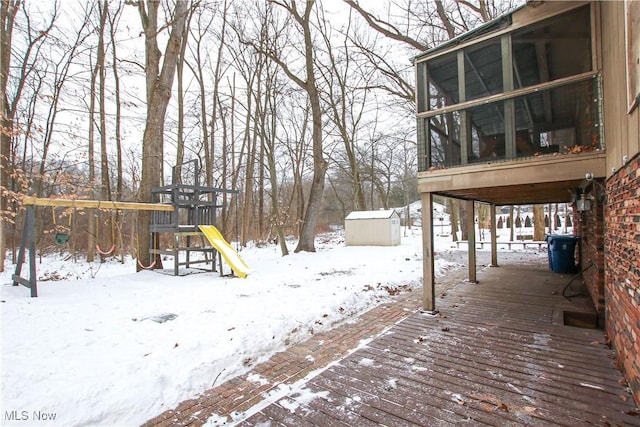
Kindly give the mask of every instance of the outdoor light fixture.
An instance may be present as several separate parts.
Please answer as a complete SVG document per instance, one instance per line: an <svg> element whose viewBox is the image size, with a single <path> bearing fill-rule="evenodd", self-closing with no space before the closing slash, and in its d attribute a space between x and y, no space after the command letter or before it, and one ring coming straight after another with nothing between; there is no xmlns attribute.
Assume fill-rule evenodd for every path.
<svg viewBox="0 0 640 427"><path fill-rule="evenodd" d="M572 198L576 205L576 210L580 212L590 211L592 209L594 201L603 202L606 197L606 190L602 183L595 179L595 174L592 172L585 173L584 179L575 192L572 192ZM588 195L586 190L590 187L593 188L595 195Z"/></svg>
<svg viewBox="0 0 640 427"><path fill-rule="evenodd" d="M583 193L580 198L576 200L576 207L577 211L582 212L591 210L591 200Z"/></svg>

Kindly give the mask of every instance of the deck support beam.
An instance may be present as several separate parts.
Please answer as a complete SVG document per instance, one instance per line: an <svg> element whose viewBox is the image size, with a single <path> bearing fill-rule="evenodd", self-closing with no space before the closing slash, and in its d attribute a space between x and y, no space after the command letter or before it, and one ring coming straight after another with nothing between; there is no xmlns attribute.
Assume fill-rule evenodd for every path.
<svg viewBox="0 0 640 427"><path fill-rule="evenodd" d="M490 267L498 267L497 252L497 231L496 214L496 204L490 204L490 224L491 246L491 262Z"/></svg>
<svg viewBox="0 0 640 427"><path fill-rule="evenodd" d="M476 246L475 223L475 204L474 200L465 200L465 205L467 230L468 246L468 271L469 275L468 280L469 283L477 283L476 272Z"/></svg>
<svg viewBox="0 0 640 427"><path fill-rule="evenodd" d="M435 301L435 280L433 250L434 246L433 239L433 197L432 193L427 192L421 193L422 215L422 235L423 257L423 312L429 314L436 314Z"/></svg>

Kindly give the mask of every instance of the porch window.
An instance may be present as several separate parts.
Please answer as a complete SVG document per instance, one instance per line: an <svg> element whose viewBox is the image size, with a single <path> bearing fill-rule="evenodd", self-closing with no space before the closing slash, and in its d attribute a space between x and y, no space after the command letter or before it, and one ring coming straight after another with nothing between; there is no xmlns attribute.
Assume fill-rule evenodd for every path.
<svg viewBox="0 0 640 427"><path fill-rule="evenodd" d="M465 101L482 98L494 94L502 93L504 91L502 69L502 59L501 44L500 40L493 40L478 46L474 46L464 49L465 91Z"/></svg>
<svg viewBox="0 0 640 427"><path fill-rule="evenodd" d="M496 37L440 54L434 53L432 57L417 63L418 149L420 171L482 163L514 160L518 158L545 155L556 155L601 149L599 76L592 69L590 8L585 6Z"/></svg>

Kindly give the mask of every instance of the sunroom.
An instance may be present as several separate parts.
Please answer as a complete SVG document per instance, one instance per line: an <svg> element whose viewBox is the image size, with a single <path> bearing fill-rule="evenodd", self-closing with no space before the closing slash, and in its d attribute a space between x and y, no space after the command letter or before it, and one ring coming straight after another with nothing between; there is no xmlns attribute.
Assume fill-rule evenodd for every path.
<svg viewBox="0 0 640 427"><path fill-rule="evenodd" d="M585 178L596 179L606 177L606 170L602 123L601 80L596 36L597 6L586 2L528 2L525 6L422 54L415 59L417 108L418 186L423 202L423 212L429 212L433 194L467 200L472 213L474 201L497 205L537 204L574 201L585 187ZM429 257L431 236L425 226L425 310L434 309L429 290L433 281ZM474 256L470 250L470 279L474 279ZM427 213L422 223L431 224Z"/></svg>

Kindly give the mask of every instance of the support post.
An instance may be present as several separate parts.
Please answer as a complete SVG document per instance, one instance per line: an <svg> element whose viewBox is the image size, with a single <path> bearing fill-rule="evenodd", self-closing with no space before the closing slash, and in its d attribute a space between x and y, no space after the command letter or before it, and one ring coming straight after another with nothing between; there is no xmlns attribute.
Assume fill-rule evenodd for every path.
<svg viewBox="0 0 640 427"><path fill-rule="evenodd" d="M471 129L469 116L466 110L460 110L460 133L459 137L460 139L460 165L466 165L469 163L469 149L471 137ZM465 54L464 50L460 50L457 55L458 87L459 102L462 102L466 101L466 82L465 59Z"/></svg>
<svg viewBox="0 0 640 427"><path fill-rule="evenodd" d="M423 263L423 307L422 312L434 315L438 312L435 308L435 277L434 273L433 244L433 198L432 193L421 193L422 229Z"/></svg>
<svg viewBox="0 0 640 427"><path fill-rule="evenodd" d="M180 240L179 233L173 233L174 235L174 249L175 253L174 258L174 276L178 276L179 274L179 266ZM187 255L187 262L188 260L189 252L188 250L186 251ZM151 241L152 243L154 243L153 239L153 235ZM187 247L189 246L187 243ZM187 267L188 269L188 265L187 263Z"/></svg>
<svg viewBox="0 0 640 427"><path fill-rule="evenodd" d="M31 297L37 297L36 262L35 237L35 206L29 204L26 209L25 222L15 272L12 278L13 282L13 286L17 286L21 284L31 289ZM22 264L24 263L25 257L25 252L28 246L29 253L29 278L27 279L21 277Z"/></svg>
<svg viewBox="0 0 640 427"><path fill-rule="evenodd" d="M473 200L467 200L465 208L467 217L467 227L468 249L468 269L469 273L468 282L473 283L477 283L476 274L476 246L475 223L475 208Z"/></svg>
<svg viewBox="0 0 640 427"><path fill-rule="evenodd" d="M515 101L513 98L512 98L504 100L504 118L505 140L505 158L508 160L517 158L516 141ZM505 93L514 90L513 67L512 45L510 35L504 35L501 39L502 67L503 77L503 89Z"/></svg>
<svg viewBox="0 0 640 427"><path fill-rule="evenodd" d="M498 267L497 252L497 235L496 208L495 204L490 204L490 223L491 245L491 262L490 267Z"/></svg>

